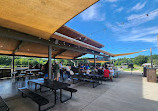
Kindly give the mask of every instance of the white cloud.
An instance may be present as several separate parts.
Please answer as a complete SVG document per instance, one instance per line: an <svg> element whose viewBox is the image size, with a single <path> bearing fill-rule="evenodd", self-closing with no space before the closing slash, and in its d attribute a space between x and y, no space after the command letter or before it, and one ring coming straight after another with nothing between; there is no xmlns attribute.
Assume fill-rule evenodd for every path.
<svg viewBox="0 0 158 111"><path fill-rule="evenodd" d="M132 6L131 11L136 11L140 10L145 7L146 3L147 2L142 3L141 2L137 3L133 8Z"/></svg>
<svg viewBox="0 0 158 111"><path fill-rule="evenodd" d="M112 4L111 7L114 8L119 7L115 4Z"/></svg>
<svg viewBox="0 0 158 111"><path fill-rule="evenodd" d="M81 18L85 21L93 20L96 21L104 21L105 19L105 13L101 13L99 9L101 6L102 5L98 5L96 4L92 6L88 8L88 9L81 13Z"/></svg>
<svg viewBox="0 0 158 111"><path fill-rule="evenodd" d="M120 12L125 8L121 7L115 10L116 12Z"/></svg>
<svg viewBox="0 0 158 111"><path fill-rule="evenodd" d="M126 29L127 28L140 25L141 24L142 24L155 19L158 17L158 9L154 10L152 12L148 13L146 13L148 12L141 14L134 14L127 17L127 21L129 21L123 25ZM147 15L148 14L148 17Z"/></svg>
<svg viewBox="0 0 158 111"><path fill-rule="evenodd" d="M125 36L120 36L119 39L119 41L131 41L136 42L134 41L149 42L156 42L157 38L157 36L156 36L158 32L158 27L149 27L147 28L135 28L131 30L127 31L129 32L127 33L122 34Z"/></svg>
<svg viewBox="0 0 158 111"><path fill-rule="evenodd" d="M109 24L111 23L106 23L106 25L107 29L111 29L113 33L114 36L118 37L118 41L131 42L137 42L135 41L144 42L149 42L153 43L157 42L157 36L158 30L158 26L145 28L146 27L141 27L137 28L139 27L131 28L126 28L115 25Z"/></svg>
<svg viewBox="0 0 158 111"><path fill-rule="evenodd" d="M117 26L115 26L109 23L106 23L106 26L109 30L110 28L113 32L117 33L121 31L122 33L123 30Z"/></svg>

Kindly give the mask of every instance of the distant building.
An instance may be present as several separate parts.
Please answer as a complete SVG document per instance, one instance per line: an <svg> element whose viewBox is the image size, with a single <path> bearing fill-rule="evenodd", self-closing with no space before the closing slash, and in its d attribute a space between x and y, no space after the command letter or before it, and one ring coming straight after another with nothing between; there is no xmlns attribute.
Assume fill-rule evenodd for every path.
<svg viewBox="0 0 158 111"><path fill-rule="evenodd" d="M144 67L151 67L151 63L145 63L141 65ZM154 64L153 65L154 67Z"/></svg>

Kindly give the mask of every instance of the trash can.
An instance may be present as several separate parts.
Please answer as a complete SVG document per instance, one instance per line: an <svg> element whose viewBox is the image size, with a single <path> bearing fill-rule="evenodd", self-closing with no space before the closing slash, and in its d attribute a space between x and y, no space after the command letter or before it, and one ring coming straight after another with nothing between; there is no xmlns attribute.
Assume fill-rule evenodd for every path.
<svg viewBox="0 0 158 111"><path fill-rule="evenodd" d="M147 80L148 82L152 82L156 83L157 82L156 69L157 68L147 68L147 72L146 70L147 74Z"/></svg>

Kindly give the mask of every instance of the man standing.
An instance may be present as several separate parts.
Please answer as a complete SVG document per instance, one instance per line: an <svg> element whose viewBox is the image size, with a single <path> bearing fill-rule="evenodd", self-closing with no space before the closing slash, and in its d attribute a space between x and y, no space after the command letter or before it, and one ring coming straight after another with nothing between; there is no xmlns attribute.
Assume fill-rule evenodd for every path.
<svg viewBox="0 0 158 111"><path fill-rule="evenodd" d="M66 68L66 73L68 76L68 80L72 80L70 78L71 75L70 74L70 69L67 63Z"/></svg>
<svg viewBox="0 0 158 111"><path fill-rule="evenodd" d="M60 71L58 62L55 62L54 69L55 70L54 75L54 80L57 80L58 82L60 75Z"/></svg>
<svg viewBox="0 0 158 111"><path fill-rule="evenodd" d="M60 71L60 76L63 81L64 79L63 74L63 70L62 67L63 69L62 63L61 61L59 65Z"/></svg>

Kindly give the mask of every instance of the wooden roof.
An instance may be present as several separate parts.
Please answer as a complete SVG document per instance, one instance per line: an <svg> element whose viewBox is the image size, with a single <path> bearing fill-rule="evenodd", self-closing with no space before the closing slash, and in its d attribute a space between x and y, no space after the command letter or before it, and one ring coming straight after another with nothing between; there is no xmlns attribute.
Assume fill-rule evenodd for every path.
<svg viewBox="0 0 158 111"><path fill-rule="evenodd" d="M48 57L48 46L38 43L28 42L22 41L21 43L21 41L8 38L0 37L0 54L13 55L21 56L38 57ZM73 59L74 57L78 57L79 55L83 54L83 53L75 51L65 50L64 50L60 48L52 47L53 48L52 53L52 57L58 58L69 59Z"/></svg>
<svg viewBox="0 0 158 111"><path fill-rule="evenodd" d="M44 44L37 42L36 41L36 40L40 40L40 38L34 37L32 37L37 39L32 42L30 39L31 39L31 36L24 33L18 32L16 31L1 27L0 28L0 54L14 55L21 56L41 57L48 57L48 43ZM52 49L53 49L52 53L52 57L54 58L73 59L81 56L86 54L90 52L91 54L95 53L93 51L93 47L95 50L95 47L99 49L99 47L102 47L103 45L89 38L70 28L66 26L63 26L56 31L61 33L59 34L63 34L70 37L67 38L72 38L77 41L80 41L81 43L72 42L68 41L70 40L64 39L59 35L57 37L54 33L52 36L52 37L51 41L55 41L52 43ZM78 40L78 36L86 38L86 40L82 41L83 40ZM58 43L56 44L55 42L58 38ZM24 40L21 39L23 35L26 35L22 38L24 38ZM8 39L7 34L10 34ZM48 40L44 40L47 41L49 44L49 41ZM91 45L92 49L90 49L90 47ZM21 35L17 35L17 33L19 34ZM73 50L70 49L74 48L73 49ZM53 37L55 36L56 38ZM59 47L56 46L58 45ZM67 48L64 47L69 47ZM88 44L88 48L87 46Z"/></svg>
<svg viewBox="0 0 158 111"><path fill-rule="evenodd" d="M49 39L52 34L63 25L75 16L84 10L98 1L99 0L0 0L0 26L4 27L28 34L35 36L40 37L44 39Z"/></svg>
<svg viewBox="0 0 158 111"><path fill-rule="evenodd" d="M70 37L80 41L84 41L83 42L94 46L98 48L101 48L105 46L103 45L98 42L93 40L94 39L89 38L86 36L70 28L66 26L63 26L59 28L56 32L58 32Z"/></svg>

